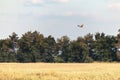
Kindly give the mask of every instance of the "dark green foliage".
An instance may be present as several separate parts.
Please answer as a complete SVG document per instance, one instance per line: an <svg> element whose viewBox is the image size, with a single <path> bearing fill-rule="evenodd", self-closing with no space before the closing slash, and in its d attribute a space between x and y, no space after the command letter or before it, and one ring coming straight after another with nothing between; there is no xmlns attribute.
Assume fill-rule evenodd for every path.
<svg viewBox="0 0 120 80"><path fill-rule="evenodd" d="M112 61L115 60L115 56L117 55L112 50L113 48L115 48L115 45L114 44L116 43L116 40L114 36L105 36L105 34L104 33L101 33L101 34L100 33L97 33L95 36L96 36L96 39L95 39L95 48L94 49L95 49L95 52L97 56L96 60L98 60L98 61ZM99 35L98 35L99 34Z"/></svg>
<svg viewBox="0 0 120 80"><path fill-rule="evenodd" d="M30 31L24 34L23 34L21 38L19 38L15 32L10 35L9 38L2 40L0 40L0 62L57 62L61 63L66 62L78 62L83 63L83 62L87 63L95 61L110 61L108 62L115 61L120 61L120 53L118 50L119 47L120 49L120 31L119 34L116 36L112 36L106 35L103 33L96 33L94 36L91 34L90 33L83 37L78 37L77 40L73 40L72 42L68 36L63 36L60 38L56 40L50 34L48 37L44 37L44 35L36 31L32 32Z"/></svg>
<svg viewBox="0 0 120 80"><path fill-rule="evenodd" d="M16 54L14 53L2 52L0 54L0 62L17 62Z"/></svg>
<svg viewBox="0 0 120 80"><path fill-rule="evenodd" d="M86 63L90 63L94 61L91 57L87 56L84 62Z"/></svg>
<svg viewBox="0 0 120 80"><path fill-rule="evenodd" d="M59 57L54 57L54 62L59 63L64 63L65 62L62 58L58 56Z"/></svg>

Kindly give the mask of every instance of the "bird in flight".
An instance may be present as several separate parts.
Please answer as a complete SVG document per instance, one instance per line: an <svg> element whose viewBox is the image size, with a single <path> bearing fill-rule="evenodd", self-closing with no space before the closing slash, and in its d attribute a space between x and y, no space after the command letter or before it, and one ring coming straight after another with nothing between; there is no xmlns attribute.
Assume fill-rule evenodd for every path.
<svg viewBox="0 0 120 80"><path fill-rule="evenodd" d="M84 24L80 24L82 25L77 25L79 28L83 28L84 26Z"/></svg>

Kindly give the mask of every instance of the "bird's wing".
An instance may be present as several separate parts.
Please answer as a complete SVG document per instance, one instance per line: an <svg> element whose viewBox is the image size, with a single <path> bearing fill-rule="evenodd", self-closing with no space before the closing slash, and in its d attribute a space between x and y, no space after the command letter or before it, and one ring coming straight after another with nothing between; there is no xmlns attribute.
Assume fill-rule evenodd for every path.
<svg viewBox="0 0 120 80"><path fill-rule="evenodd" d="M76 25L81 28L84 26L84 25L85 24L80 24L82 25Z"/></svg>

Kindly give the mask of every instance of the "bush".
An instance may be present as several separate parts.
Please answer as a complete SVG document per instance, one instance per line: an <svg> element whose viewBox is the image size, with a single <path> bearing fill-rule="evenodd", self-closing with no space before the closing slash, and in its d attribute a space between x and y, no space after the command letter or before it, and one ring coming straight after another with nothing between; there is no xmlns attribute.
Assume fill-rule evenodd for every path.
<svg viewBox="0 0 120 80"><path fill-rule="evenodd" d="M54 62L59 63L64 63L65 61L60 57L54 57Z"/></svg>
<svg viewBox="0 0 120 80"><path fill-rule="evenodd" d="M87 63L92 63L94 60L92 58L87 56L84 62Z"/></svg>

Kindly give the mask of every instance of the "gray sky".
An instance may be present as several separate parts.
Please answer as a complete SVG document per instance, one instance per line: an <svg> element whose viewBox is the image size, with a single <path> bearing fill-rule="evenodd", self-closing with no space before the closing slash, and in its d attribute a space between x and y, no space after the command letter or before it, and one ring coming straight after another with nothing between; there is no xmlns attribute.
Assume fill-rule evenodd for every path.
<svg viewBox="0 0 120 80"><path fill-rule="evenodd" d="M120 11L120 0L0 0L0 38L6 38L13 32L15 32L20 36L26 32L28 31L32 31L36 30L45 35L46 36L51 35L56 38L60 38L62 36L66 35L70 37L71 39L75 39L79 36L83 36L87 34L87 33L91 33L93 34L97 32L103 32L110 35L116 35L118 32L119 27L120 29L120 15L119 17ZM76 26L79 24L83 24L85 25L84 28L81 29Z"/></svg>

